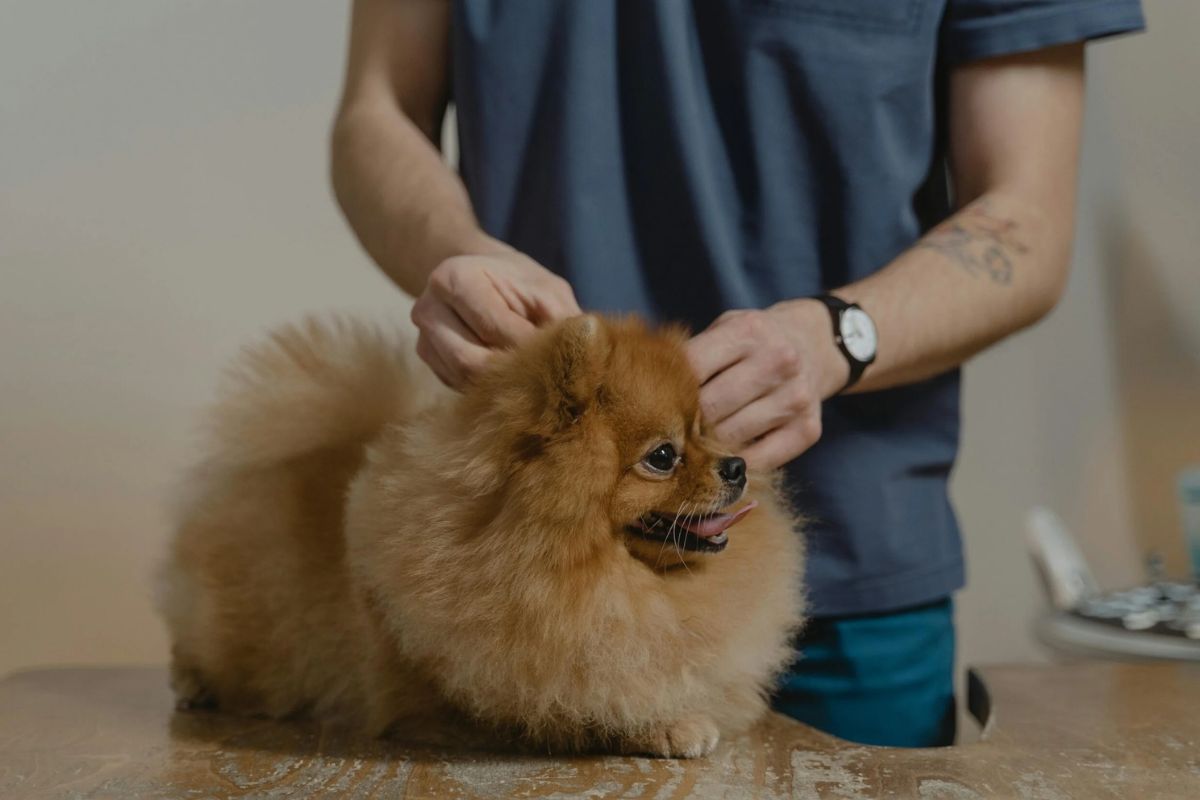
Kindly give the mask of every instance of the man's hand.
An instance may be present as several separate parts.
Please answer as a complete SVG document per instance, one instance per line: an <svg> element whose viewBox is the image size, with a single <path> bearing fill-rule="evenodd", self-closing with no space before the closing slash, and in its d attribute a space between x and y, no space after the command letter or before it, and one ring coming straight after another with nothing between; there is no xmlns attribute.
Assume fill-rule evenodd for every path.
<svg viewBox="0 0 1200 800"><path fill-rule="evenodd" d="M526 256L501 245L498 252L485 255L464 255L451 257L440 263L430 274L425 289L413 306L411 318L420 331L417 353L449 387L460 389L482 369L496 350L512 347L544 324L579 314L580 308L568 283Z"/></svg>
<svg viewBox="0 0 1200 800"><path fill-rule="evenodd" d="M813 445L821 435L821 403L844 385L850 368L834 343L828 311L817 301L804 299L777 304L765 310L733 310L722 315L707 329L688 342L688 358L702 385L700 399L702 413L714 435L745 458L752 468L771 470L788 462Z"/></svg>
<svg viewBox="0 0 1200 800"><path fill-rule="evenodd" d="M337 199L364 248L395 283L418 298L411 316L420 330L418 353L447 385L459 389L477 373L495 350L512 346L544 323L580 313L570 285L532 260L484 233L475 217L465 186L436 149L450 92L449 79L451 7L444 1L355 0L345 88L331 139L332 175Z"/></svg>

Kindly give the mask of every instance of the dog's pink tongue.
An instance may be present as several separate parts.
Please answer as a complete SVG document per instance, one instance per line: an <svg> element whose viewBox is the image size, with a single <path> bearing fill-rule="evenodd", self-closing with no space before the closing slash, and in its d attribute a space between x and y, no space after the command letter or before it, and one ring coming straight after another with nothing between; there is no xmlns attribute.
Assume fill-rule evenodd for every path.
<svg viewBox="0 0 1200 800"><path fill-rule="evenodd" d="M757 501L751 501L745 506L731 513L716 515L689 522L685 526L688 531L702 538L710 538L718 535L734 525L752 511L757 505Z"/></svg>

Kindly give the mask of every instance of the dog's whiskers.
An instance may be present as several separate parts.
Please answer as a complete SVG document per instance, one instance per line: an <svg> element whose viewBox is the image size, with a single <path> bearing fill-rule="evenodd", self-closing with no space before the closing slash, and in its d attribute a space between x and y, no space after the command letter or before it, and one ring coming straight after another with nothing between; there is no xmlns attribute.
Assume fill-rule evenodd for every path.
<svg viewBox="0 0 1200 800"><path fill-rule="evenodd" d="M680 547L678 537L672 537L672 541L678 557L680 561L690 575L691 571ZM689 506L679 535L683 535L683 532L687 530L687 523L691 517L692 511L696 508L695 504L686 504Z"/></svg>
<svg viewBox="0 0 1200 800"><path fill-rule="evenodd" d="M667 528L667 533L665 538L662 542L662 547L666 548L667 542L671 542L671 546L678 555L679 549L674 538L674 530L679 521L679 515L683 512L683 508L686 504L686 501L680 501L679 506L671 519L671 523Z"/></svg>
<svg viewBox="0 0 1200 800"><path fill-rule="evenodd" d="M685 503L682 501L674 516L666 534L660 546L660 551L656 557L655 566L656 570L661 562L662 555L668 541L671 537L676 522L678 521L679 513L683 508ZM656 519L655 524L657 525L662 519Z"/></svg>

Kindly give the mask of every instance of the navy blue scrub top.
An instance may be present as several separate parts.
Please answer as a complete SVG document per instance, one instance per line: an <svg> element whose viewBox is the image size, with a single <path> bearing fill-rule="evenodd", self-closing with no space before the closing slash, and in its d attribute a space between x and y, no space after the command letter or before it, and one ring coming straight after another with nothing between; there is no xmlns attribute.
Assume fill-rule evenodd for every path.
<svg viewBox="0 0 1200 800"><path fill-rule="evenodd" d="M452 93L458 116L461 173L483 228L568 279L585 309L639 313L655 320L684 321L699 331L728 308L757 308L835 288L878 271L951 210L944 174L943 75L953 64L1140 29L1143 23L1139 0L587 0L455 0L452 38ZM786 468L789 488L799 509L810 519L807 587L815 616L887 611L944 597L964 584L963 550L947 487L959 440L959 372L953 371L918 384L829 400L824 406L822 440Z"/></svg>

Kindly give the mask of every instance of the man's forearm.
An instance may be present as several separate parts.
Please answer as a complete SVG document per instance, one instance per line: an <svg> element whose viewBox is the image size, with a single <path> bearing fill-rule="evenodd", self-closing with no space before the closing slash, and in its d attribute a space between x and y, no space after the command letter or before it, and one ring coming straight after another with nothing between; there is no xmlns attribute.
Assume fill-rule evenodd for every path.
<svg viewBox="0 0 1200 800"><path fill-rule="evenodd" d="M861 305L873 318L878 332L876 359L849 392L875 391L928 378L950 369L993 342L1039 319L1056 303L1065 284L1073 235L1076 173L1083 98L1083 45L1068 45L969 63L953 70L948 104L949 158L956 194L966 205L882 269L861 281L834 290L838 296ZM792 460L821 438L822 402L845 387L851 368L837 347L828 309L818 300L797 298L764 309L727 312L689 342L689 358L702 384L699 403L717 438L730 443L754 468L773 469Z"/></svg>
<svg viewBox="0 0 1200 800"><path fill-rule="evenodd" d="M332 136L332 177L336 196L345 215L367 252L392 280L411 295L420 294L431 271L444 260L455 255L496 253L508 249L480 230L461 180L444 162L426 134L391 103L375 103L370 106L344 109L337 119Z"/></svg>
<svg viewBox="0 0 1200 800"><path fill-rule="evenodd" d="M486 367L494 352L514 346L545 324L580 313L569 284L531 259L481 231L464 185L442 159L437 145L449 91L451 5L443 0L354 0L345 86L331 141L332 180L339 203L364 248L391 279L415 298L409 314L418 331L416 353L444 383L458 389Z"/></svg>
<svg viewBox="0 0 1200 800"><path fill-rule="evenodd" d="M1066 282L1073 234L1072 203L1047 208L1016 195L995 190L980 197L940 224L880 272L835 292L846 300L859 303L874 318L879 334L877 359L852 391L872 391L927 378L956 366L984 348L1043 317L1058 300Z"/></svg>
<svg viewBox="0 0 1200 800"><path fill-rule="evenodd" d="M1083 111L1084 55L1082 44L1076 43L965 64L951 74L948 105L949 156L956 194L965 206L877 273L836 293L859 304L874 318L879 334L877 358L852 391L876 390L931 377L957 365L999 339L1042 318L1059 299L1066 281L1073 237L1077 166Z"/></svg>

